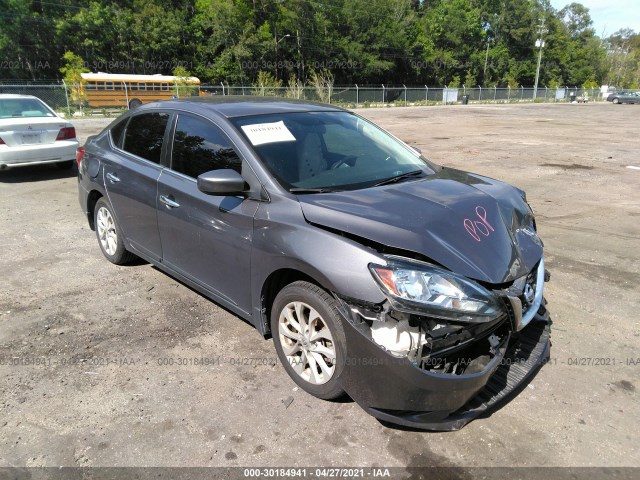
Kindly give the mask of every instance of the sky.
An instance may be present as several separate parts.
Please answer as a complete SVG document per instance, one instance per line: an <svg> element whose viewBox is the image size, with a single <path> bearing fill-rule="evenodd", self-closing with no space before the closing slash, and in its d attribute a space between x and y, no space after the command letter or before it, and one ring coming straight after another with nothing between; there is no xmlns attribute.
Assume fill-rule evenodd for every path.
<svg viewBox="0 0 640 480"><path fill-rule="evenodd" d="M552 6L558 10L573 2L580 3L589 9L595 31L598 36L602 36L604 30L604 37L609 36L622 28L632 28L636 33L640 33L640 1L636 0L551 0Z"/></svg>

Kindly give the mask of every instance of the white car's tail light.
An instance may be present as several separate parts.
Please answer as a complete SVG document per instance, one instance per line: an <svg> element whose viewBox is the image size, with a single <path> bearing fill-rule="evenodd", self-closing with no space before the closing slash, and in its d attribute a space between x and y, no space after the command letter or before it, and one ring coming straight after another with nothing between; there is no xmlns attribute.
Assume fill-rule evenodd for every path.
<svg viewBox="0 0 640 480"><path fill-rule="evenodd" d="M57 136L56 141L61 140L68 140L75 139L76 137L76 132L74 127L63 127L59 132Z"/></svg>

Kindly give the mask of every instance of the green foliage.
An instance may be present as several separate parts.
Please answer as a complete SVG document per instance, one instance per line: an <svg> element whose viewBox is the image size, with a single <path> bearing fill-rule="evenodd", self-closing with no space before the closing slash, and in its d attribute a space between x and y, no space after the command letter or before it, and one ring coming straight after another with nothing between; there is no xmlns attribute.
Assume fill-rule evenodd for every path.
<svg viewBox="0 0 640 480"><path fill-rule="evenodd" d="M330 71L325 69L319 70L311 70L310 81L311 84L314 88L319 100L325 103L331 103L331 97L333 89L334 77Z"/></svg>
<svg viewBox="0 0 640 480"><path fill-rule="evenodd" d="M640 83L640 38L634 31L622 31L602 40L594 32L588 9L579 3L571 3L557 12L547 0L434 0L422 3L415 0L336 0L318 2L305 0L270 1L262 0L59 0L50 3L37 0L2 0L3 25L0 31L0 56L8 67L0 71L0 79L58 79L66 61L62 57L70 44L89 70L114 73L169 74L180 66L209 83L263 84L265 71L276 81L286 83L294 76L298 84L289 82L288 95L295 95L299 86L312 78L312 72L329 71L335 84L443 85L455 82L466 85L533 85L540 50L534 46L537 38L544 38L539 84L544 85L554 80L562 84L579 85L592 81L627 86Z"/></svg>
<svg viewBox="0 0 640 480"><path fill-rule="evenodd" d="M520 86L520 84L512 77L507 77L507 86L511 88L519 88Z"/></svg>
<svg viewBox="0 0 640 480"><path fill-rule="evenodd" d="M84 66L85 64L84 60L79 56L68 50L63 56L65 62L64 66L59 69L64 76L64 80L68 83L74 85L79 85L84 83L81 74L89 72L89 70Z"/></svg>
<svg viewBox="0 0 640 480"><path fill-rule="evenodd" d="M85 88L85 82L81 75L81 74L90 71L85 66L85 61L79 56L68 50L63 56L65 63L59 70L64 75L64 79L71 89L71 101L78 105L78 109L81 111L87 96Z"/></svg>
<svg viewBox="0 0 640 480"><path fill-rule="evenodd" d="M303 93L304 85L296 76L293 72L289 78L286 91L285 93L285 97L290 98L300 99Z"/></svg>
<svg viewBox="0 0 640 480"><path fill-rule="evenodd" d="M260 71L256 80L253 86L253 94L257 95L266 96L276 96L280 93L279 91L282 86L282 81L275 78L270 72L264 71Z"/></svg>
<svg viewBox="0 0 640 480"><path fill-rule="evenodd" d="M470 71L472 70L467 70L464 82L465 87L473 87L477 85L475 75Z"/></svg>
<svg viewBox="0 0 640 480"><path fill-rule="evenodd" d="M174 82L173 91L176 97L180 98L181 97L190 96L194 93L189 81L191 74L187 69L182 66L179 66L174 69L172 73L175 78Z"/></svg>
<svg viewBox="0 0 640 480"><path fill-rule="evenodd" d="M605 84L614 85L620 89L624 88L637 89L640 84L640 33L635 33L629 29L623 29L618 31L606 40L607 56L605 61L608 71Z"/></svg>

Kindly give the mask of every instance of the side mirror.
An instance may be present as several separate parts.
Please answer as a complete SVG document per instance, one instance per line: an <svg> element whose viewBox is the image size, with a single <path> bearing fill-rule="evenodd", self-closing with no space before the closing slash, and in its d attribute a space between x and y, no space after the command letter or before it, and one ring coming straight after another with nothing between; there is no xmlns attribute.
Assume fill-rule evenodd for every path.
<svg viewBox="0 0 640 480"><path fill-rule="evenodd" d="M200 191L207 194L224 196L229 195L245 195L247 188L247 184L240 174L234 170L230 169L220 169L206 172L198 176L197 181L197 186Z"/></svg>

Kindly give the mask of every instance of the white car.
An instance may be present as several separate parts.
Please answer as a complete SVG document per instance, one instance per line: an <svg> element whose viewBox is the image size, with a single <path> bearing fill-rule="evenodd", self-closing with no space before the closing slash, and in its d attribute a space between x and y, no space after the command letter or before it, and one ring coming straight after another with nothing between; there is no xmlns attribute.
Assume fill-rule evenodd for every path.
<svg viewBox="0 0 640 480"><path fill-rule="evenodd" d="M79 145L73 125L59 116L47 105L35 96L6 94L0 94L0 170L19 166L55 163L61 168L72 168L75 158L76 150Z"/></svg>

